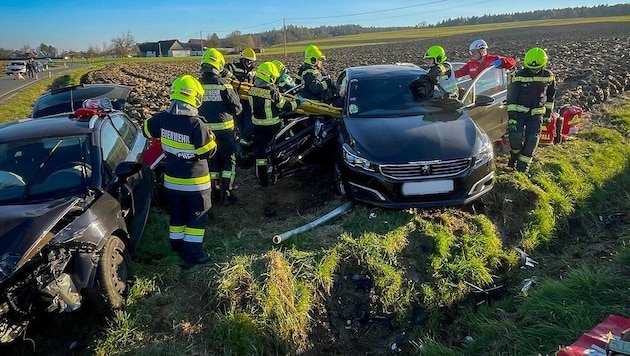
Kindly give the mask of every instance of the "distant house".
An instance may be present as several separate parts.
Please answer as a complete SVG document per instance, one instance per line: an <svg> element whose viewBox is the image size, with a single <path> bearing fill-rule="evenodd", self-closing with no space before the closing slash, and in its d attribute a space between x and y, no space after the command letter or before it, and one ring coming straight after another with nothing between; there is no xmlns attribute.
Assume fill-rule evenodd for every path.
<svg viewBox="0 0 630 356"><path fill-rule="evenodd" d="M152 42L146 42L138 44L139 54L138 52L139 57L186 57L191 55L191 50L184 44L177 40L162 40L164 41Z"/></svg>

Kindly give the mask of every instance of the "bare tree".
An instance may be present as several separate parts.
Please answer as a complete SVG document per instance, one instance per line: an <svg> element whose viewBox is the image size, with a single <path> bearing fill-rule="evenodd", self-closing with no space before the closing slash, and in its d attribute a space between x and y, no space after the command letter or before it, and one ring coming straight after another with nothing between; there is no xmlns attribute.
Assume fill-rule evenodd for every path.
<svg viewBox="0 0 630 356"><path fill-rule="evenodd" d="M117 57L124 57L138 53L137 52L137 46L136 42L134 38L128 29L127 34L123 34L119 37L112 38L111 42L111 46L112 54Z"/></svg>
<svg viewBox="0 0 630 356"><path fill-rule="evenodd" d="M206 39L207 43L209 48L216 48L221 46L221 41L219 37L216 33L212 33L212 35L208 36Z"/></svg>

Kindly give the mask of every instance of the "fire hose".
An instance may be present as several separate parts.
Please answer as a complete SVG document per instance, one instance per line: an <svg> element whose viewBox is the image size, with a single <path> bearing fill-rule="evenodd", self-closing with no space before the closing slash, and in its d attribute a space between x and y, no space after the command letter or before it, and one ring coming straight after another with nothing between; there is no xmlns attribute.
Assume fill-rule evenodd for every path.
<svg viewBox="0 0 630 356"><path fill-rule="evenodd" d="M306 99L303 103L299 105L295 112L306 115L322 115L337 118L341 118L341 108L340 108L314 100ZM250 83L233 80L231 84L235 88L236 88L240 98L247 100L249 90L253 85ZM297 97L284 92L282 96L293 101L297 100Z"/></svg>
<svg viewBox="0 0 630 356"><path fill-rule="evenodd" d="M350 209L354 203L351 201L347 201L333 210L317 219L311 222L286 232L273 236L272 240L276 245L295 235L305 232L338 216Z"/></svg>

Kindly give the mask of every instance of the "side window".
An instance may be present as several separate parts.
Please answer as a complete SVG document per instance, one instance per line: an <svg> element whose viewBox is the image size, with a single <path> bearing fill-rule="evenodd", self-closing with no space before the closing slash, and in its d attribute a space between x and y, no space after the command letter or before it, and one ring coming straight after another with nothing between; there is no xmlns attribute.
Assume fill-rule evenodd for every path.
<svg viewBox="0 0 630 356"><path fill-rule="evenodd" d="M476 80L475 89L475 95L482 95L492 96L506 89L507 85L505 73L504 69L498 68L492 68L482 73Z"/></svg>
<svg viewBox="0 0 630 356"><path fill-rule="evenodd" d="M111 118L112 123L118 132L126 146L131 149L133 146L136 139L137 129L134 124L122 115L113 115Z"/></svg>
<svg viewBox="0 0 630 356"><path fill-rule="evenodd" d="M120 135L118 130L113 126L112 122L108 120L109 121L104 122L102 126L100 136L103 161L104 161L104 170L103 175L106 185L114 178L115 167L121 162L127 159L130 151L123 139Z"/></svg>

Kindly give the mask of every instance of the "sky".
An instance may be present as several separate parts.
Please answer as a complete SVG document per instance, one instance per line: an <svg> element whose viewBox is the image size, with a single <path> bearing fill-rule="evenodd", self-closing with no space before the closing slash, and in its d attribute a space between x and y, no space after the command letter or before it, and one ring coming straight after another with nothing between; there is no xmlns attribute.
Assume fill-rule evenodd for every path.
<svg viewBox="0 0 630 356"><path fill-rule="evenodd" d="M152 0L27 0L23 1L1 0L0 5L0 48L19 49L28 46L35 48L42 44L51 45L60 50L85 51L90 46L102 48L104 43L109 44L113 38L121 37L129 33L138 43L174 39L186 42L192 38L205 38L210 34L215 33L222 38L234 31L245 33L255 33L282 28L283 24L307 27L330 26L353 24L369 27L412 26L425 22L430 25L449 18L531 11L542 9L574 7L627 3L623 0L615 0L611 2L592 0L537 0L515 1L493 0L350 0L286 1L282 0L264 1L242 0L233 1L199 0L174 1Z"/></svg>

